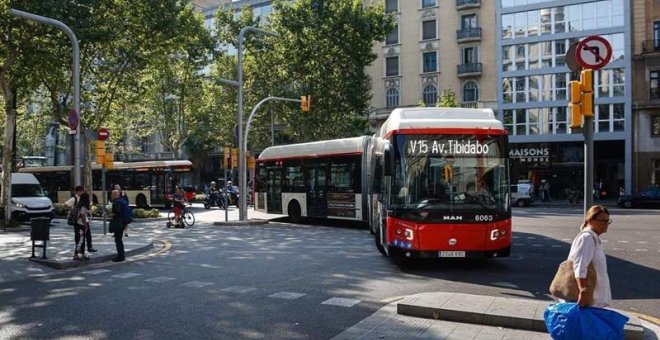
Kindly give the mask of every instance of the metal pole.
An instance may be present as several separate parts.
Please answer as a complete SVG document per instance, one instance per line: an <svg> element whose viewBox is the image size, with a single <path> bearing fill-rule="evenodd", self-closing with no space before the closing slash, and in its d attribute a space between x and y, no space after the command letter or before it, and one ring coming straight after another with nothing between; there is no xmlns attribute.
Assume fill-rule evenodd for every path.
<svg viewBox="0 0 660 340"><path fill-rule="evenodd" d="M248 32L253 32L265 35L278 36L276 33L262 30L254 27L249 26L241 29L238 40L238 77L237 81L238 85L238 103L237 122L238 126L239 162L238 176L239 180L239 221L246 221L246 214L247 210L246 199L242 198L240 192L246 193L247 188L246 173L246 161L245 159L246 151L243 147L244 143L243 138L243 70L242 66L243 44L244 35Z"/></svg>
<svg viewBox="0 0 660 340"><path fill-rule="evenodd" d="M594 117L584 117L584 136L585 140L584 147L585 152L584 175L584 211L585 217L588 210L593 205L593 196L592 192L593 188L593 139L593 129L594 131L593 123Z"/></svg>
<svg viewBox="0 0 660 340"><path fill-rule="evenodd" d="M104 165L102 165L102 188L103 204L102 208L103 216L103 234L106 235L107 226L106 215L107 196L106 185L106 169Z"/></svg>
<svg viewBox="0 0 660 340"><path fill-rule="evenodd" d="M271 117L271 146L274 146L275 142L274 135L274 114L272 110L270 111Z"/></svg>
<svg viewBox="0 0 660 340"><path fill-rule="evenodd" d="M57 27L63 31L68 37L72 44L72 71L73 85L74 109L78 115L79 123L77 124L74 142L75 155L74 160L74 186L81 185L82 181L81 170L81 160L80 125L80 80L79 43L73 31L65 24L57 20L17 10L13 9L9 9L9 14L18 17L39 22L45 24Z"/></svg>

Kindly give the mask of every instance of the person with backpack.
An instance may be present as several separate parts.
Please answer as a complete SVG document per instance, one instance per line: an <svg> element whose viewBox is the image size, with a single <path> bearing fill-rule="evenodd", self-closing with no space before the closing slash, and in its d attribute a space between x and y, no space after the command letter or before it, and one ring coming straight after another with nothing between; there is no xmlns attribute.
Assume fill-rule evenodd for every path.
<svg viewBox="0 0 660 340"><path fill-rule="evenodd" d="M133 213L129 205L128 199L126 193L121 190L121 186L119 184L115 184L113 188L114 190L118 190L120 193L119 199L121 206L122 214L122 218L124 225L124 236L128 238L128 226L133 220Z"/></svg>
<svg viewBox="0 0 660 340"><path fill-rule="evenodd" d="M117 253L117 256L112 259L113 262L121 262L125 260L125 254L123 240L122 240L124 233L125 226L120 195L120 191L115 189L111 193L112 209L110 225L109 230L114 236Z"/></svg>
<svg viewBox="0 0 660 340"><path fill-rule="evenodd" d="M78 213L75 211L78 204L80 198L85 191L84 187L79 185L74 188L74 195L65 202L64 206L69 212L68 216L67 221L69 225L74 226L75 238L79 237L78 233L75 229L75 225L78 218ZM88 230L86 234L85 234L87 250L90 252L96 252L97 250L92 247L92 243L91 230Z"/></svg>

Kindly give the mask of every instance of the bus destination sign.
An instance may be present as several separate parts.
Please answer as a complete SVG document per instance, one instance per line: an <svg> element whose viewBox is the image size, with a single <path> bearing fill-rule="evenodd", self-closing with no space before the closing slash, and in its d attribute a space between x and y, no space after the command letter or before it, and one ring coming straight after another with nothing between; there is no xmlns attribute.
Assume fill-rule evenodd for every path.
<svg viewBox="0 0 660 340"><path fill-rule="evenodd" d="M464 140L453 139L433 140L420 139L416 140L409 140L406 151L409 155L488 155L490 147L487 143L482 143L479 141L462 139Z"/></svg>

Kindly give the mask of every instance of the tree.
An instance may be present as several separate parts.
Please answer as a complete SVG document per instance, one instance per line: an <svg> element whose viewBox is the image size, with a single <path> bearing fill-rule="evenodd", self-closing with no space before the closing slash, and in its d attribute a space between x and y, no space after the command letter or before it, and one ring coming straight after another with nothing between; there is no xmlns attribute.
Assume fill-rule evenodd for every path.
<svg viewBox="0 0 660 340"><path fill-rule="evenodd" d="M439 101L438 99L437 107L458 107L458 104L459 105L457 100L456 95L451 89L444 89L439 96Z"/></svg>

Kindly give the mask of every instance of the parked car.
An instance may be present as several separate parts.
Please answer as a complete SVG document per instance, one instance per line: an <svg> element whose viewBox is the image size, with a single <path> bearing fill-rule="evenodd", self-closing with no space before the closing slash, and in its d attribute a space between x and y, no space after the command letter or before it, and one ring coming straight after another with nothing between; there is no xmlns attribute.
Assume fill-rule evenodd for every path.
<svg viewBox="0 0 660 340"><path fill-rule="evenodd" d="M654 186L646 189L637 194L629 195L623 195L619 197L617 203L620 207L627 208L660 208L660 188L659 184Z"/></svg>
<svg viewBox="0 0 660 340"><path fill-rule="evenodd" d="M11 219L21 222L25 222L34 217L46 217L52 220L54 215L54 209L52 201L47 196L36 177L32 174L22 173L11 173L11 180L12 193L11 202Z"/></svg>
<svg viewBox="0 0 660 340"><path fill-rule="evenodd" d="M533 187L531 183L520 183L511 185L511 204L516 206L521 207L529 206L534 201L533 194Z"/></svg>

